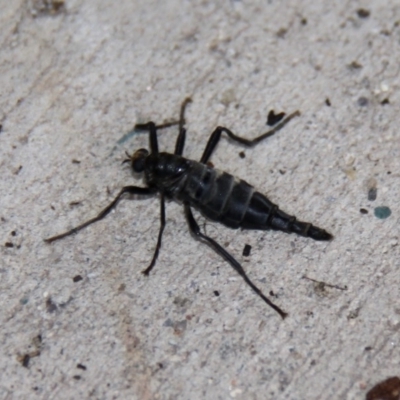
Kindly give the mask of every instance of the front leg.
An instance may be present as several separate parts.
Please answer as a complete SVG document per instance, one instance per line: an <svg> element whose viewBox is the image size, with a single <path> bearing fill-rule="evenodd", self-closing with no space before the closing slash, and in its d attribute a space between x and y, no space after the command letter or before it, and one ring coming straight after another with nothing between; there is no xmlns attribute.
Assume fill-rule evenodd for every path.
<svg viewBox="0 0 400 400"><path fill-rule="evenodd" d="M152 188L147 188L132 186L127 186L122 188L114 200L95 217L69 230L65 232L43 240L48 243L58 240L76 233L89 225L102 219L116 206L120 199L125 193L141 195L151 195L156 193L156 190Z"/></svg>
<svg viewBox="0 0 400 400"><path fill-rule="evenodd" d="M186 98L181 105L179 121L173 121L158 125L151 121L143 124L136 124L133 130L144 131L148 131L149 133L150 148L152 153L155 154L159 153L158 148L157 130L167 128L172 126L179 125L179 135L176 143L175 154L182 155L185 139L185 132L184 127L185 120L184 116L186 107L189 102L193 101L189 98Z"/></svg>
<svg viewBox="0 0 400 400"><path fill-rule="evenodd" d="M205 164L209 160L219 141L223 132L224 132L233 140L245 146L250 147L254 146L266 138L271 136L281 129L291 120L295 117L300 115L300 111L295 111L278 124L273 128L267 132L259 136L254 139L250 140L240 137L236 135L231 131L227 128L221 126L217 127L211 135L201 158L200 162Z"/></svg>
<svg viewBox="0 0 400 400"><path fill-rule="evenodd" d="M149 132L149 136L150 148L152 154L157 154L158 152L157 128L161 128L156 126L154 122L150 121L150 122L143 124L136 124L134 128L134 130L144 131L148 131ZM171 125L166 125L165 127L174 125L177 123L171 123ZM160 126L163 127L165 126Z"/></svg>
<svg viewBox="0 0 400 400"><path fill-rule="evenodd" d="M183 152L186 135L186 129L184 128L185 118L185 114L186 106L191 102L192 102L191 98L187 97L183 102L181 106L179 122L179 133L176 141L174 154L182 156Z"/></svg>

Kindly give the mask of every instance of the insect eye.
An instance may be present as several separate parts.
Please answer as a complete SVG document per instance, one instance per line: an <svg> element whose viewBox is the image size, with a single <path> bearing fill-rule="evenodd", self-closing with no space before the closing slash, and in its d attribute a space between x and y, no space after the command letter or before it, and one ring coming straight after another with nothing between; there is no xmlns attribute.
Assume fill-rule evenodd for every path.
<svg viewBox="0 0 400 400"><path fill-rule="evenodd" d="M131 164L134 171L138 173L140 173L144 171L146 159L149 153L148 150L144 149L138 149L133 155L131 159L132 164Z"/></svg>
<svg viewBox="0 0 400 400"><path fill-rule="evenodd" d="M133 160L132 165L133 170L138 173L143 172L144 168L144 159L136 159L138 160Z"/></svg>

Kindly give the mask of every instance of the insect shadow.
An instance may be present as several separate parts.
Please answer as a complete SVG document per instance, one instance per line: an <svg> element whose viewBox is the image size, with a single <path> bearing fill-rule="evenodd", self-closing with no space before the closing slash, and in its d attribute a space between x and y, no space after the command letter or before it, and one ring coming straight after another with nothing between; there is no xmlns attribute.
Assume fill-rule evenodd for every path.
<svg viewBox="0 0 400 400"><path fill-rule="evenodd" d="M224 132L230 139L247 147L252 147L276 133L295 117L300 115L300 111L295 111L267 132L251 140L240 137L225 127L218 126L211 135L199 162L182 157L186 137L185 120L184 116L186 107L192 100L188 97L181 105L180 120L158 125L153 122L135 125L136 131L148 131L150 150L142 148L130 155L124 162L129 162L133 171L144 175L148 187L127 186L123 187L113 201L95 217L61 234L44 239L49 243L73 234L93 223L102 219L115 207L124 194L143 195L153 195L160 194L160 218L161 224L153 257L148 267L141 272L147 276L155 265L160 250L162 237L165 226L165 198L173 199L183 204L186 217L191 233L198 239L207 244L231 265L257 295L284 318L288 315L264 295L260 289L251 281L238 261L213 239L202 232L192 213L192 207L198 210L207 218L234 229L279 230L288 233L293 233L321 241L332 240L332 235L310 223L302 222L282 211L274 204L245 181L212 167L208 162ZM179 130L174 153L159 152L158 145L157 130L177 125Z"/></svg>

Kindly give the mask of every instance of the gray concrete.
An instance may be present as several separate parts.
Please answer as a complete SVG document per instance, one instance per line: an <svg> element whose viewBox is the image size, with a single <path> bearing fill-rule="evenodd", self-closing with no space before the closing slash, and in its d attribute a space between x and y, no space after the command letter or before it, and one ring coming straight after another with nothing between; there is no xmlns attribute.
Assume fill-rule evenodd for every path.
<svg viewBox="0 0 400 400"><path fill-rule="evenodd" d="M399 233L400 134L399 123L400 8L397 1L222 1L218 2L67 0L64 9L47 9L40 0L1 3L0 112L1 235L0 298L0 399L361 399L376 382L399 373L400 284ZM250 277L267 293L275 293L274 301L290 314L285 321L264 304L220 257L190 236L180 204L167 203L167 226L158 263L149 279L140 274L152 256L159 225L158 199L123 201L109 217L74 236L47 246L41 239L60 232L98 213L125 184L140 184L121 163L126 152L148 145L145 134L125 138L135 123L153 119L158 122L177 117L181 101L189 94L194 99L187 112L188 137L185 155L198 159L213 128L220 123L249 138L263 132L268 111L300 110L302 114L277 135L239 157L242 148L223 139L212 161L215 165L250 181L288 212L333 232L335 240L327 244L274 232L240 232L207 222L206 231L242 262ZM177 131L171 128L160 134L160 147L172 150ZM393 213L385 221L373 216L376 206L388 206ZM342 290L303 279L303 275L348 289ZM252 255L245 259L241 254L244 243L252 244ZM366 198L370 185L378 189L375 202ZM371 11L369 16L356 12L361 8ZM196 213L201 225L206 221Z"/></svg>

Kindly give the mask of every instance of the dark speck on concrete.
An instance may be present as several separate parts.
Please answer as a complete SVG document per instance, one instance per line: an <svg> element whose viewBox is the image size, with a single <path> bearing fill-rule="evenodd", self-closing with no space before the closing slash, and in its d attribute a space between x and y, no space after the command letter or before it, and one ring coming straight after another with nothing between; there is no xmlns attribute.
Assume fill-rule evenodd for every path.
<svg viewBox="0 0 400 400"><path fill-rule="evenodd" d="M362 107L363 107L367 106L369 102L368 98L361 96L363 97L361 97L357 100L357 104Z"/></svg>
<svg viewBox="0 0 400 400"><path fill-rule="evenodd" d="M23 305L27 304L29 300L28 298L24 297L21 299L20 300L20 304Z"/></svg>
<svg viewBox="0 0 400 400"><path fill-rule="evenodd" d="M179 307L184 307L190 304L190 300L187 298L182 298L178 296L174 298L173 303L175 305Z"/></svg>
<svg viewBox="0 0 400 400"><path fill-rule="evenodd" d="M73 282L75 282L75 283L80 281L84 279L82 277L81 275L77 275L73 277Z"/></svg>
<svg viewBox="0 0 400 400"><path fill-rule="evenodd" d="M247 257L248 256L250 255L251 249L252 248L249 244L245 244L242 255Z"/></svg>
<svg viewBox="0 0 400 400"><path fill-rule="evenodd" d="M30 356L29 354L25 354L22 358L22 363L23 367L28 368L29 366Z"/></svg>
<svg viewBox="0 0 400 400"><path fill-rule="evenodd" d="M281 39L285 37L287 33L287 29L282 27L282 28L279 29L276 34L278 38L282 38Z"/></svg>
<svg viewBox="0 0 400 400"><path fill-rule="evenodd" d="M374 214L377 218L381 219L385 219L389 217L391 215L391 211L389 207L385 206L379 206L374 209Z"/></svg>
<svg viewBox="0 0 400 400"><path fill-rule="evenodd" d="M348 65L349 69L353 70L357 70L362 68L362 64L361 64L357 61L353 61Z"/></svg>
<svg viewBox="0 0 400 400"><path fill-rule="evenodd" d="M376 200L377 196L377 188L375 187L371 187L368 192L368 200L370 201L372 201Z"/></svg>
<svg viewBox="0 0 400 400"><path fill-rule="evenodd" d="M171 327L173 326L173 322L169 317L163 324L164 327Z"/></svg>
<svg viewBox="0 0 400 400"><path fill-rule="evenodd" d="M176 321L173 326L174 330L174 334L180 336L186 330L187 326L187 320L185 319L181 321Z"/></svg>
<svg viewBox="0 0 400 400"><path fill-rule="evenodd" d="M50 296L49 298L46 299L46 308L47 312L52 313L56 311L58 307L57 306L52 300Z"/></svg>
<svg viewBox="0 0 400 400"><path fill-rule="evenodd" d="M32 17L47 16L55 16L65 11L66 10L65 5L65 0L43 0L41 1L34 1L31 5L30 10Z"/></svg>
<svg viewBox="0 0 400 400"><path fill-rule="evenodd" d="M366 9L361 8L357 10L357 14L359 18L368 18L370 15L370 11Z"/></svg>

